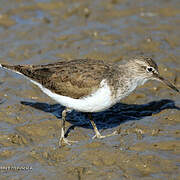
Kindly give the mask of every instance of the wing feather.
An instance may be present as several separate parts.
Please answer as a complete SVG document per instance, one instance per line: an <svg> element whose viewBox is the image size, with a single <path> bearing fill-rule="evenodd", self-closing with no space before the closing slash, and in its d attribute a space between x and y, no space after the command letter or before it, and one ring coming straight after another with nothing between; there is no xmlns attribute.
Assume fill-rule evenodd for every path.
<svg viewBox="0 0 180 180"><path fill-rule="evenodd" d="M112 71L113 64L112 63L108 63L100 60L80 59L77 60L65 61L58 62L53 64L41 65L18 65L14 66L6 65L2 65L2 66L12 70L17 71L30 78L40 83L45 87L49 89L54 92L64 96L69 96L76 99L81 98L90 94L94 91L99 87L101 81L105 78L105 74L109 73L108 72Z"/></svg>

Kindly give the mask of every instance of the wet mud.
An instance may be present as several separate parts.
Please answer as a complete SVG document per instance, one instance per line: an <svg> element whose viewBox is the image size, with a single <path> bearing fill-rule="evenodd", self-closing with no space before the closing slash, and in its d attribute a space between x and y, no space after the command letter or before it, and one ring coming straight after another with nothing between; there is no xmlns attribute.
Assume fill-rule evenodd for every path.
<svg viewBox="0 0 180 180"><path fill-rule="evenodd" d="M108 134L117 129L118 135L102 139L92 139L94 133L85 113L73 111L68 114L66 126L68 130L67 135L68 139L80 141L70 146L64 146L58 149L58 139L60 135L61 113L64 108L49 98L30 82L19 75L0 69L0 179L4 180L21 179L27 180L34 179L89 180L93 179L130 180L176 180L180 179L180 95L160 83L151 81L140 87L133 93L105 112L93 113L93 117L102 134ZM52 0L0 0L0 63L19 64L41 64L57 62L61 59L86 58L95 58L110 61L120 61L134 55L142 54L150 56L158 63L161 74L173 82L180 90L180 36L178 0L166 1L162 0L158 1L99 0L92 1L70 0L64 1Z"/></svg>

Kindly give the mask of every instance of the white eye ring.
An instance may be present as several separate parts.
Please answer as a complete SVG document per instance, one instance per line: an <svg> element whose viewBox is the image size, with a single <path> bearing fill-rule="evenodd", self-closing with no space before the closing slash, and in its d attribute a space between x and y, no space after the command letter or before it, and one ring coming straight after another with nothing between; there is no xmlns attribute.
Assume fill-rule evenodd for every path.
<svg viewBox="0 0 180 180"><path fill-rule="evenodd" d="M147 72L153 72L154 70L154 68L152 67L148 67L146 68Z"/></svg>

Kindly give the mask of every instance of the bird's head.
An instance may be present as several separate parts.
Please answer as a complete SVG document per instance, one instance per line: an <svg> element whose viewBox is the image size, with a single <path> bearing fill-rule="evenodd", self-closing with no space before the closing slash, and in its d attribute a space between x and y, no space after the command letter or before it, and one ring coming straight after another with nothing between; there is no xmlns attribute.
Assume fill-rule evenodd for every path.
<svg viewBox="0 0 180 180"><path fill-rule="evenodd" d="M142 57L133 58L133 59L129 61L128 66L131 70L132 73L133 71L133 76L136 77L137 77L142 80L143 83L142 84L148 80L156 80L161 82L165 84L175 91L180 92L173 84L166 79L162 77L159 73L157 63L156 65L155 61L148 57L146 57L140 56Z"/></svg>

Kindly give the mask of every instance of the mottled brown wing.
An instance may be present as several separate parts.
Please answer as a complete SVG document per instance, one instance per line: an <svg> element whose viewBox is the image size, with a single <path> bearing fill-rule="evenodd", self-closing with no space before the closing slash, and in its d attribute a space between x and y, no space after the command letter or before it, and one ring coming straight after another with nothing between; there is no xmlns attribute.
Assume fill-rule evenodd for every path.
<svg viewBox="0 0 180 180"><path fill-rule="evenodd" d="M85 59L80 59L78 60L64 61L52 64L42 65L18 65L14 66L2 65L4 67L17 71L34 80L40 83L45 87L49 89L54 92L64 96L69 96L77 99L86 96L94 91L98 88L100 83L105 76L108 72L109 71L111 71L112 65L111 63L105 63L104 61Z"/></svg>

